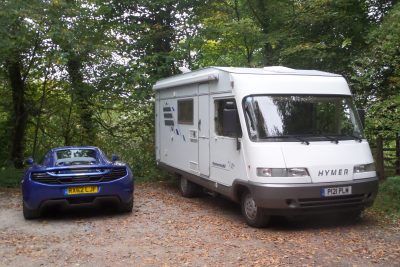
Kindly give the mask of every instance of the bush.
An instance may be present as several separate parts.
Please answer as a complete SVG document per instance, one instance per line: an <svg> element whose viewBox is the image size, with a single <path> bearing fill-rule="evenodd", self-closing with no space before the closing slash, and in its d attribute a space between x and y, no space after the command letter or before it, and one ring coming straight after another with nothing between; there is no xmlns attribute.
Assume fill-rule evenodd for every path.
<svg viewBox="0 0 400 267"><path fill-rule="evenodd" d="M16 168L10 167L0 167L0 187L18 187L20 184L21 180L23 176L24 170L14 169Z"/></svg>
<svg viewBox="0 0 400 267"><path fill-rule="evenodd" d="M380 184L379 190L373 209L379 212L383 212L391 217L400 218L400 176L395 177L391 177L387 178L387 180Z"/></svg>

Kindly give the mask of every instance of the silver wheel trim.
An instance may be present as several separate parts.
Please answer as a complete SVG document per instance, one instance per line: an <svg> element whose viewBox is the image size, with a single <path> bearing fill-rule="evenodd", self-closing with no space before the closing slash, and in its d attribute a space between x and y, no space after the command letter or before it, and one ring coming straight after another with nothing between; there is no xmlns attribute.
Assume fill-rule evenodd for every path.
<svg viewBox="0 0 400 267"><path fill-rule="evenodd" d="M188 183L187 179L186 179L182 177L180 180L180 184L181 190L182 192L186 192L187 191Z"/></svg>
<svg viewBox="0 0 400 267"><path fill-rule="evenodd" d="M244 200L244 210L247 217L252 220L256 219L257 215L257 206L254 200L251 196L250 194L247 194Z"/></svg>

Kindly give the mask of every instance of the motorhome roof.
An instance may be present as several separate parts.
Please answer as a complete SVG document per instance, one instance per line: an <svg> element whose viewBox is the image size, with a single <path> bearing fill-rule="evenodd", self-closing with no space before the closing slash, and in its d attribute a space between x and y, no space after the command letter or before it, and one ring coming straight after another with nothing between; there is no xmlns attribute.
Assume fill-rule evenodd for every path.
<svg viewBox="0 0 400 267"><path fill-rule="evenodd" d="M341 75L320 71L314 70L301 70L289 68L281 66L273 66L261 68L252 68L230 67L223 67L214 66L210 67L180 74L167 78L158 81L153 87L154 90L158 90L182 85L200 82L204 82L214 80L218 80L218 73L221 71L230 73L235 74L243 74L266 75L286 75L309 76L318 76L337 77L341 77Z"/></svg>
<svg viewBox="0 0 400 267"><path fill-rule="evenodd" d="M336 77L341 75L320 71L314 70L304 70L294 69L282 66L268 66L270 67L256 68L251 68L229 67L209 67L216 69L232 73L244 74L248 74L271 75L294 75L315 76L332 76Z"/></svg>

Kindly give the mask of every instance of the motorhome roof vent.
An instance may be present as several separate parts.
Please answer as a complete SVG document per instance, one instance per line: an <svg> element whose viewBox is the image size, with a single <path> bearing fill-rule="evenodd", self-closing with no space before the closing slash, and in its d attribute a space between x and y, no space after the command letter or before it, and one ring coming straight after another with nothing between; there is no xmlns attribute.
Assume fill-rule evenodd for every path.
<svg viewBox="0 0 400 267"><path fill-rule="evenodd" d="M183 73L187 73L192 71L188 68L184 66L179 67L177 68Z"/></svg>
<svg viewBox="0 0 400 267"><path fill-rule="evenodd" d="M267 66L269 67L264 67L263 69L268 71L282 73L292 73L296 71L295 69L290 68L282 66Z"/></svg>

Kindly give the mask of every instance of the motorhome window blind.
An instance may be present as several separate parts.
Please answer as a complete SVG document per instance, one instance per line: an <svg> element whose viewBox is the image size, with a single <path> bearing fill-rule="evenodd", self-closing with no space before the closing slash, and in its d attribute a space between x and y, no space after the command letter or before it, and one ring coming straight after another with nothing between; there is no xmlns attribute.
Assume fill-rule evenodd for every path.
<svg viewBox="0 0 400 267"><path fill-rule="evenodd" d="M182 100L178 100L178 124L184 124L193 125L193 99L186 99Z"/></svg>

